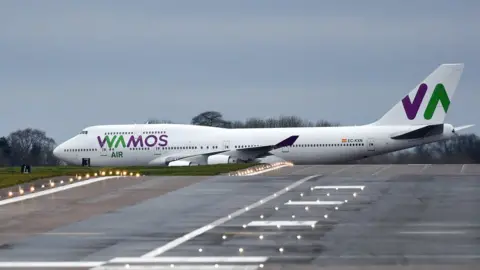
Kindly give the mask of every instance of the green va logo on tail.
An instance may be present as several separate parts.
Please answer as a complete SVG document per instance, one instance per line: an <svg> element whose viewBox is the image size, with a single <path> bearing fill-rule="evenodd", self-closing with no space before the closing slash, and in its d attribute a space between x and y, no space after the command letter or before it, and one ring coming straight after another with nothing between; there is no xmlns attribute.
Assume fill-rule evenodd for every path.
<svg viewBox="0 0 480 270"><path fill-rule="evenodd" d="M445 113L447 113L449 106L451 102L449 98L446 90L443 84L439 83L435 87L432 94L424 113L424 120L430 120L433 116L436 110L438 103L440 102L443 108ZM415 119L429 87L424 83L422 83L417 90L416 94L414 98L413 103L410 99L408 95L407 95L402 99L402 103L406 114L409 120Z"/></svg>

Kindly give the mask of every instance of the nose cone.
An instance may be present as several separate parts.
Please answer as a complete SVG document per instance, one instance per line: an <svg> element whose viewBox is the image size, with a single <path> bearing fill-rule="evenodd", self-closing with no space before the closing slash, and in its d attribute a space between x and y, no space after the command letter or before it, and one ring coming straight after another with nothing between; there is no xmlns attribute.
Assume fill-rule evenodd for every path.
<svg viewBox="0 0 480 270"><path fill-rule="evenodd" d="M61 147L61 145L57 146L53 151L53 154L55 157L60 159Z"/></svg>

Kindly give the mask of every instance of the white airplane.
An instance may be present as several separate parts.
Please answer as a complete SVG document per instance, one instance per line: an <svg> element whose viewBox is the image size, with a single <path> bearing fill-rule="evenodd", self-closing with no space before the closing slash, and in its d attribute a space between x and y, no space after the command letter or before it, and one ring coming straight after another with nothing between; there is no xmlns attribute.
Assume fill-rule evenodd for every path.
<svg viewBox="0 0 480 270"><path fill-rule="evenodd" d="M382 117L376 121L367 125L331 127L231 129L194 125L170 124L138 124L90 126L54 149L54 155L68 164L90 166L188 166L248 162L267 163L287 161L297 164L319 164L347 162L434 142L449 139L456 136L456 132L474 126L470 125L455 128L450 124L443 123L463 70L464 64L442 64Z"/></svg>

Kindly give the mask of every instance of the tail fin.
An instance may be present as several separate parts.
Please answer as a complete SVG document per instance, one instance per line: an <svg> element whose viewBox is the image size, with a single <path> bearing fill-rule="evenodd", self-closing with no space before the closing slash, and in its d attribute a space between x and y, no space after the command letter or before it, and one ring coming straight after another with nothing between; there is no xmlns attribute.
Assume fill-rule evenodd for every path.
<svg viewBox="0 0 480 270"><path fill-rule="evenodd" d="M458 64L442 64L434 71L421 83L415 88L391 109L381 118L371 125L424 125L443 124L445 118L462 73L464 66L463 62Z"/></svg>

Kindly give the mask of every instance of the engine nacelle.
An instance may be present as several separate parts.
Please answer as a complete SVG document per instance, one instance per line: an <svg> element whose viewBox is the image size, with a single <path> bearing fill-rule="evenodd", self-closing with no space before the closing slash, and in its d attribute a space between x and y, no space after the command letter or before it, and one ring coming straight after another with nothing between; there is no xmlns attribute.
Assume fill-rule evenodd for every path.
<svg viewBox="0 0 480 270"><path fill-rule="evenodd" d="M208 165L221 164L225 164L238 163L238 159L235 157L233 157L225 155L217 154L219 155L213 155L208 157L207 159L207 163Z"/></svg>
<svg viewBox="0 0 480 270"><path fill-rule="evenodd" d="M179 160L177 161L173 161L169 163L168 164L169 168L171 166L197 166L198 164L188 161L183 160Z"/></svg>

